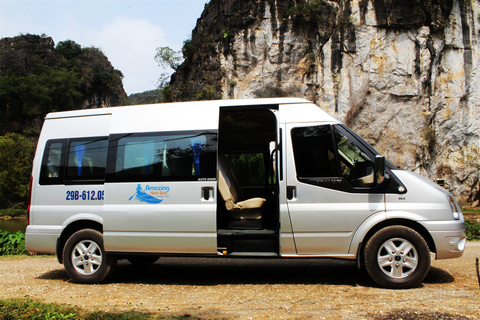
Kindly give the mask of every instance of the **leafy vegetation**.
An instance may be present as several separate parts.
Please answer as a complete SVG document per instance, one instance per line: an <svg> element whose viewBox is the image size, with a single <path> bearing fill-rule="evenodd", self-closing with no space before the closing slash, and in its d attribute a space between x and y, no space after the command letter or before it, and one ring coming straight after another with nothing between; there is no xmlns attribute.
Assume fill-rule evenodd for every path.
<svg viewBox="0 0 480 320"><path fill-rule="evenodd" d="M155 103L162 102L162 99L163 95L162 90L151 90L147 91L145 91L145 92L132 94L128 96L129 104L135 105L144 104L150 104Z"/></svg>
<svg viewBox="0 0 480 320"><path fill-rule="evenodd" d="M2 63L0 67L0 135L9 132L21 133L32 127L38 131L46 113L54 111L71 110L89 107L99 107L112 104L120 105L127 99L122 84L123 74L118 70L114 69L103 53L98 48L83 48L71 40L60 42L55 47L52 39L48 37L28 34L10 38L0 39L0 59Z"/></svg>
<svg viewBox="0 0 480 320"><path fill-rule="evenodd" d="M192 57L195 49L191 41L188 40L184 42L184 46L181 51L175 51L169 47L162 47L156 48L157 52L155 56L155 61L162 67L168 70L169 68L175 72L184 60L186 56L190 58ZM171 77L171 73L165 72L160 75L158 82L158 88L161 92L162 96L162 102L173 102L173 89L170 84Z"/></svg>
<svg viewBox="0 0 480 320"><path fill-rule="evenodd" d="M203 87L197 91L196 100L210 100L221 99L221 91L216 89L213 85L208 85Z"/></svg>
<svg viewBox="0 0 480 320"><path fill-rule="evenodd" d="M177 70L178 66L182 63L183 59L182 54L181 52L175 51L171 48L167 46L168 47L161 47L157 48L157 52L155 56L155 61L162 67L169 69Z"/></svg>
<svg viewBox="0 0 480 320"><path fill-rule="evenodd" d="M462 211L465 217L465 221L467 237L468 240L480 240L480 222L478 222L478 217L480 217L480 209L478 208L463 208Z"/></svg>
<svg viewBox="0 0 480 320"><path fill-rule="evenodd" d="M182 53L185 60L191 59L193 56L196 50L196 49L192 41L192 40L188 39L190 40L185 40L182 49Z"/></svg>
<svg viewBox="0 0 480 320"><path fill-rule="evenodd" d="M9 299L7 300L0 300L0 319L10 320L25 319L76 319L91 320L95 319L106 320L112 320L116 319L129 320L158 319L174 319L178 320L187 319L196 319L190 315L178 316L167 316L159 314L131 311L116 313L99 311L91 312L87 312L77 307L63 306L55 304L51 304L43 303L29 299Z"/></svg>
<svg viewBox="0 0 480 320"><path fill-rule="evenodd" d="M27 214L27 209L22 208L20 209L13 209L9 208L11 209L0 209L0 217L25 217Z"/></svg>
<svg viewBox="0 0 480 320"><path fill-rule="evenodd" d="M480 223L473 221L465 220L465 222L467 233L467 239L470 240L480 240Z"/></svg>
<svg viewBox="0 0 480 320"><path fill-rule="evenodd" d="M286 16L291 18L294 24L294 27L304 31L308 34L315 34L319 26L334 24L336 12L333 6L327 2L322 0L314 0L310 1L306 1L302 3L296 4L286 11Z"/></svg>
<svg viewBox="0 0 480 320"><path fill-rule="evenodd" d="M35 143L29 138L23 135L14 133L8 133L4 136L0 136L0 208L4 208L17 209L26 208L27 204L30 182L30 176L32 168L32 164L35 148Z"/></svg>
<svg viewBox="0 0 480 320"><path fill-rule="evenodd" d="M28 253L25 247L25 235L22 231L15 232L11 232L0 230L0 255L13 255L24 254Z"/></svg>

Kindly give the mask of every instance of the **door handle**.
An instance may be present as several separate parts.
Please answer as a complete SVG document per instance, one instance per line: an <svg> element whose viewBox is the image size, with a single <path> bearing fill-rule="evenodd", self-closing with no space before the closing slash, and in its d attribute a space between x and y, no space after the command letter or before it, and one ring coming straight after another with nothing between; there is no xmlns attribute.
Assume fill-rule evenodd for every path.
<svg viewBox="0 0 480 320"><path fill-rule="evenodd" d="M202 201L208 201L212 199L213 201L213 192L214 188L212 187L202 187Z"/></svg>
<svg viewBox="0 0 480 320"><path fill-rule="evenodd" d="M296 192L296 186L287 186L287 199L290 200L296 200L297 195Z"/></svg>

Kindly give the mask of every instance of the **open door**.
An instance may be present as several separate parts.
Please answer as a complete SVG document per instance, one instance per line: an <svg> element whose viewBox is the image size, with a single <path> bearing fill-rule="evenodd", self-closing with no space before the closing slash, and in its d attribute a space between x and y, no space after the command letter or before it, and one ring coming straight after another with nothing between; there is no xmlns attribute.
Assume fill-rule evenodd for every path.
<svg viewBox="0 0 480 320"><path fill-rule="evenodd" d="M276 114L278 106L260 107L236 107L220 109L219 136L217 167L218 194L217 199L217 229L218 249L220 254L241 255L279 255L279 241L278 180L275 160L277 141L277 119Z"/></svg>

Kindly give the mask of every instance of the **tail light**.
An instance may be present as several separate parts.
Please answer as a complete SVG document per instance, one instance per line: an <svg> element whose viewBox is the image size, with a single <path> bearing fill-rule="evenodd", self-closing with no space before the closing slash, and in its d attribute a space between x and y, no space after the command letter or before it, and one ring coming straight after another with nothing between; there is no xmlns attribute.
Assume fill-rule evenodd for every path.
<svg viewBox="0 0 480 320"><path fill-rule="evenodd" d="M27 221L27 225L31 224L30 223L30 214L31 202L32 192L33 176L31 176L30 183L29 196L28 200L28 204Z"/></svg>

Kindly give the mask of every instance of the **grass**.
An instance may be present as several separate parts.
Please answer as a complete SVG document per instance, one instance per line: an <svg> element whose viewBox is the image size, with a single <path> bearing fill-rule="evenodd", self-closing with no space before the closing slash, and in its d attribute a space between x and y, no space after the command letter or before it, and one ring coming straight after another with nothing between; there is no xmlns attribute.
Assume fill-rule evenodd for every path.
<svg viewBox="0 0 480 320"><path fill-rule="evenodd" d="M117 312L107 312L99 311L89 312L77 307L65 306L40 302L29 299L18 299L0 300L0 319L10 320L25 319L46 319L50 320L65 319L94 320L94 319L107 320L113 319L128 320L164 319L175 320L198 319L189 315L177 316L164 315L160 314L139 312L135 311Z"/></svg>

